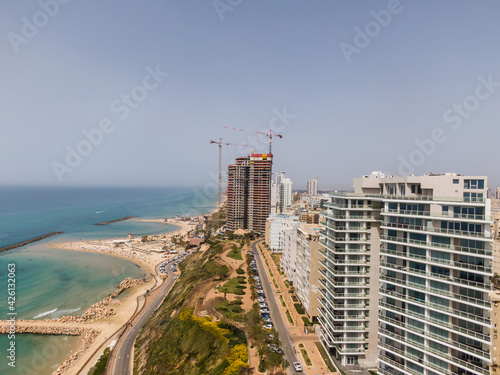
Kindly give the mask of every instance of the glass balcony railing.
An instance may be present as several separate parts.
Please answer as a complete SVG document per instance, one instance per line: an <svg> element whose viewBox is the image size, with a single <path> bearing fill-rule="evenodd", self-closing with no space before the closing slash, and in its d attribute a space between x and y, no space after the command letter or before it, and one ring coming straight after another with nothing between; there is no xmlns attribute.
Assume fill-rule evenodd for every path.
<svg viewBox="0 0 500 375"><path fill-rule="evenodd" d="M393 298L397 298L403 301L411 301L415 303L420 306L426 306L439 311L440 312L444 312L448 314L482 323L487 325L491 325L491 320L489 317L485 317L465 312L439 304L422 300L418 298L413 297L409 295L405 295L397 292L388 290L382 288L379 289L380 293L389 297Z"/></svg>
<svg viewBox="0 0 500 375"><path fill-rule="evenodd" d="M410 316L421 320L425 322L430 322L440 327L443 327L448 330L458 332L465 335L481 340L488 342L490 341L490 337L489 333L485 334L468 329L462 327L448 322L432 318L419 313L404 309L395 305L380 301L379 306L383 308L399 314Z"/></svg>
<svg viewBox="0 0 500 375"><path fill-rule="evenodd" d="M485 375L489 375L489 365L485 368L478 366L466 361L453 356L434 349L421 343L414 341L408 343L419 348L433 353L437 355L451 364L459 367L464 366L465 369L470 369L478 372ZM379 345L404 356L418 361L418 362L434 368L437 368L448 373L450 371L437 366L431 362L424 362L421 358L414 356L395 347L379 341ZM408 339L403 336L398 335L392 332L386 330L382 328L379 328L379 332L384 334L394 339L399 340L402 344L406 343Z"/></svg>
<svg viewBox="0 0 500 375"><path fill-rule="evenodd" d="M381 226L382 229L388 229L393 228L399 230L409 230L427 232L435 233L446 234L454 236L471 237L477 238L492 239L492 234L488 235L482 232L476 232L466 231L435 227L414 225L409 224L395 223L382 223Z"/></svg>
<svg viewBox="0 0 500 375"><path fill-rule="evenodd" d="M429 257L409 252L405 252L387 249L385 246L382 246L380 252L384 254L401 257L407 259L409 258L417 260L422 260L431 263L436 263L469 270L477 272L488 273L489 275L492 271L492 267L488 265L485 266L481 265L477 265L466 263L460 261L456 261L440 258ZM490 261L487 259L485 259L485 263Z"/></svg>
<svg viewBox="0 0 500 375"><path fill-rule="evenodd" d="M379 313L379 321L385 323L392 324L396 328L403 328L406 330L416 333L420 335L427 335L431 337L437 341L447 346L454 351L459 349L474 355L480 356L483 360L490 361L490 352L477 349L469 345L463 344L459 342L433 333L429 331L426 333L424 329L420 329L402 321L390 318Z"/></svg>
<svg viewBox="0 0 500 375"><path fill-rule="evenodd" d="M482 203L486 202L486 198L475 198L453 197L447 197L428 195L403 195L405 196L398 195L376 194L350 193L337 192L335 193L330 193L331 196L336 197L342 198L346 197L359 198L359 199L366 198L394 200L415 201L430 201L453 202L476 203Z"/></svg>
<svg viewBox="0 0 500 375"><path fill-rule="evenodd" d="M405 239L401 237L396 237L384 235L381 235L380 238L383 241L389 241L401 243L401 244L419 246L425 248L434 248L438 250L449 250L454 252L454 253L458 252L474 254L482 255L487 256L492 256L492 250L486 249L481 249L465 247L447 244L432 242L421 241L408 238L409 239Z"/></svg>
<svg viewBox="0 0 500 375"><path fill-rule="evenodd" d="M418 372L411 368L409 368L401 363L395 361L388 357L381 354L378 355L379 359L392 366L400 369L405 371L405 375L407 371L409 373L410 373L414 375L423 375L422 373ZM392 375L394 373L390 372L387 372L388 375ZM380 372L380 373L385 375L384 372ZM382 369L378 369L377 372L378 372Z"/></svg>
<svg viewBox="0 0 500 375"><path fill-rule="evenodd" d="M385 281L405 287L409 287L419 291L429 292L454 299L459 300L468 304L477 305L483 307L490 307L492 303L488 300L479 299L470 297L444 290L435 288L401 279L390 277L386 275L381 275L379 279ZM411 269L407 268L402 268L401 271L407 271L411 272ZM389 266L393 266L382 262L381 265L385 267ZM425 277L428 275L424 273ZM428 276L430 277L431 272Z"/></svg>
<svg viewBox="0 0 500 375"><path fill-rule="evenodd" d="M405 210L391 209L382 209L381 212L383 214L393 214L410 216L427 217L433 217L441 219L444 218L450 219L467 220L471 220L486 221L490 222L493 218L490 216L470 214L455 213L451 211L446 211L441 213L426 211Z"/></svg>

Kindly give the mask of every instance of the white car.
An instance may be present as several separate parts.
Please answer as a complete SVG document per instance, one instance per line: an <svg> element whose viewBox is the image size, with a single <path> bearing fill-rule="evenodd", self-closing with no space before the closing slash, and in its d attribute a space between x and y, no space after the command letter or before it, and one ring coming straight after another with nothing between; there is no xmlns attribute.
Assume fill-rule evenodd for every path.
<svg viewBox="0 0 500 375"><path fill-rule="evenodd" d="M302 372L302 368L300 362L295 362L294 361L293 366L296 372Z"/></svg>

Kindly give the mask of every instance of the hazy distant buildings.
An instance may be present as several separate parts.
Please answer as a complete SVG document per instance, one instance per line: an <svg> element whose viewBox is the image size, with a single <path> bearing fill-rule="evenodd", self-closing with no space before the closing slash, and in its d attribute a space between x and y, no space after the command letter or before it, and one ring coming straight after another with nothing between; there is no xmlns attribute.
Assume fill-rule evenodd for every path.
<svg viewBox="0 0 500 375"><path fill-rule="evenodd" d="M276 212L272 213L283 213L287 212L287 208L292 206L292 181L286 177L286 173L283 171L281 171L276 174L276 183L272 183L272 189L276 190L271 194L276 196L276 200L272 202L272 206L275 201L276 205Z"/></svg>
<svg viewBox="0 0 500 375"><path fill-rule="evenodd" d="M318 191L318 180L308 180L307 183L307 194L310 195L316 196Z"/></svg>
<svg viewBox="0 0 500 375"><path fill-rule="evenodd" d="M265 232L266 222L271 210L271 188L272 158L272 154L253 154L248 157L237 158L234 164L228 166L227 209L227 229L233 231L239 229L245 229L263 233Z"/></svg>
<svg viewBox="0 0 500 375"><path fill-rule="evenodd" d="M313 212L304 212L300 213L300 221L309 224L319 224L319 220L320 214L321 213L312 211Z"/></svg>

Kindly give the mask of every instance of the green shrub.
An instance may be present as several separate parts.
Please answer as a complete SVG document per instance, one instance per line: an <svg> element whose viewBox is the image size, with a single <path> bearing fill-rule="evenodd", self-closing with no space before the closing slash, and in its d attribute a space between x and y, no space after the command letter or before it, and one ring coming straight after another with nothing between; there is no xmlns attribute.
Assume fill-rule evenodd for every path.
<svg viewBox="0 0 500 375"><path fill-rule="evenodd" d="M294 304L295 308L299 314L305 314L305 310L302 305L303 304L297 303Z"/></svg>

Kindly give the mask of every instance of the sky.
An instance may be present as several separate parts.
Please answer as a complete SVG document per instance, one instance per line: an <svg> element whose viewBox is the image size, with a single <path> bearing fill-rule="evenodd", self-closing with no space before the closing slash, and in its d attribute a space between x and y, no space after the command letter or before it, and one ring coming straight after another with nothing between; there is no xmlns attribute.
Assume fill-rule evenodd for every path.
<svg viewBox="0 0 500 375"><path fill-rule="evenodd" d="M401 175L448 172L487 176L490 188L500 186L498 162L500 126L500 2L491 1L474 2L462 0L434 1L215 0L201 1L178 0L156 1L49 0L31 1L2 0L0 6L0 185L111 186L200 186L214 182L218 171L218 148L211 139L245 146L223 146L223 166L253 151L268 153L268 137L227 128L232 127L283 135L273 138L274 171L286 171L297 189L304 189L308 180L320 175L319 190L350 189L354 178L375 170Z"/></svg>

